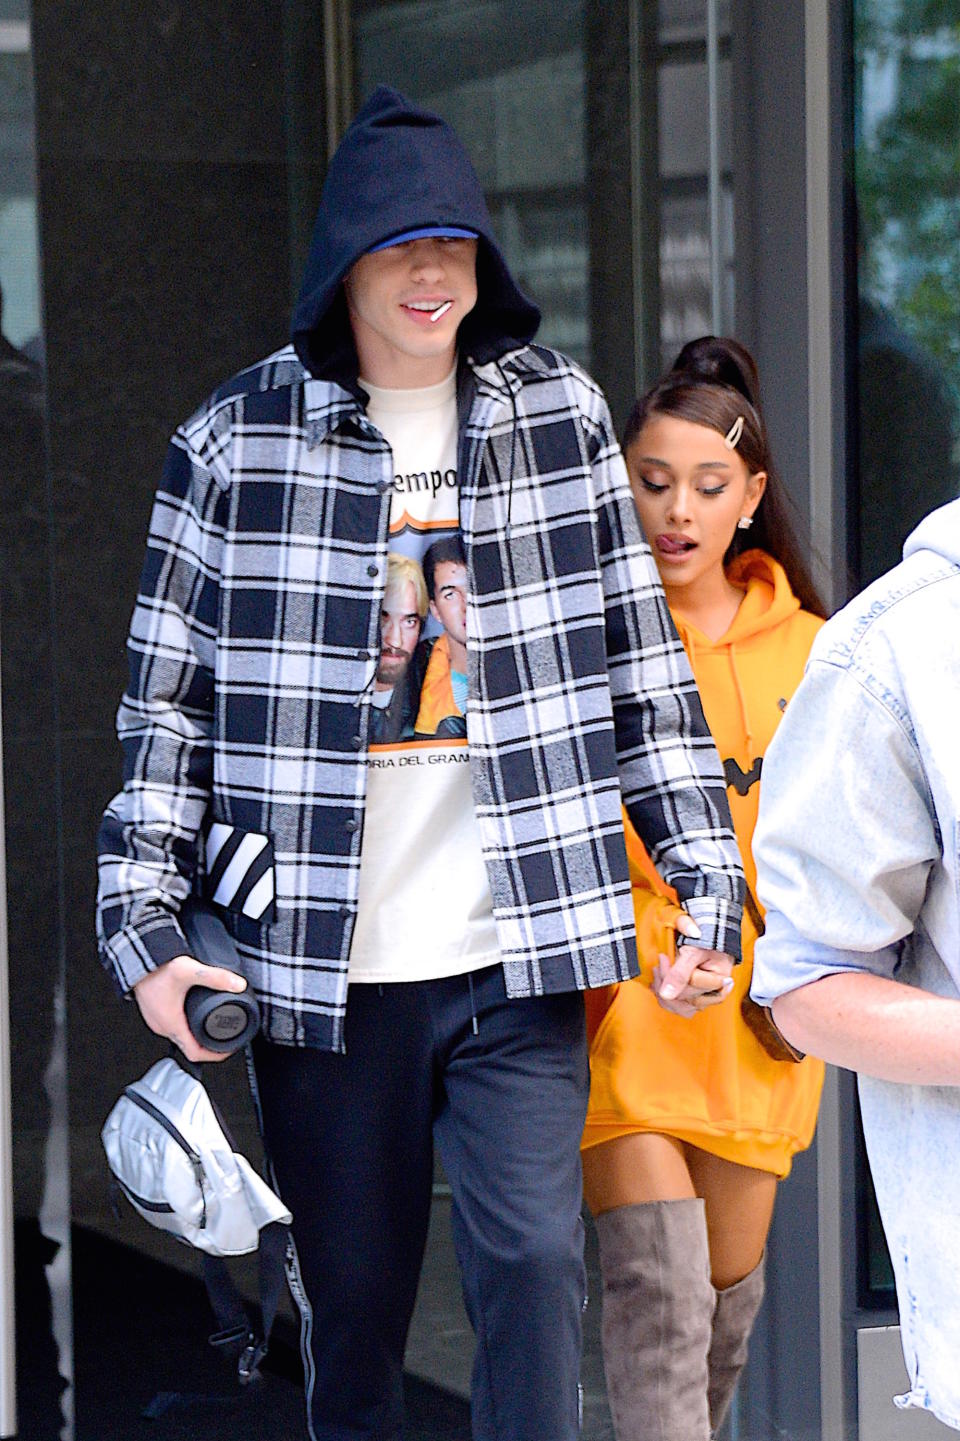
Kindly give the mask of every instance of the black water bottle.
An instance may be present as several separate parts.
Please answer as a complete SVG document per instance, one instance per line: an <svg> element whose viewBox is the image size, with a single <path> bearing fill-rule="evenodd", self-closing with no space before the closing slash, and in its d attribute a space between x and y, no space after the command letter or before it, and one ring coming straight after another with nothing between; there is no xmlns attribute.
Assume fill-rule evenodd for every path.
<svg viewBox="0 0 960 1441"><path fill-rule="evenodd" d="M249 988L241 993L225 992L202 986L194 986L186 994L184 1008L189 1028L198 1044L215 1053L230 1054L248 1043L259 1030L260 1014L256 997ZM192 955L205 964L224 968L242 975L242 968L235 944L223 924L211 908L193 897L180 908L180 922Z"/></svg>

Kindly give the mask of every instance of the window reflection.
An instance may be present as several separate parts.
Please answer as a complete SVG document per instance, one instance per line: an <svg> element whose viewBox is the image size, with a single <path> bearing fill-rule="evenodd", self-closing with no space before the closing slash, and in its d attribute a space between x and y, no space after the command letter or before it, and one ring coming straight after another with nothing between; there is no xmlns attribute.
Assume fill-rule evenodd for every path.
<svg viewBox="0 0 960 1441"><path fill-rule="evenodd" d="M664 0L650 10L637 0L358 0L352 11L355 95L364 97L379 81L395 85L450 119L471 151L511 268L544 311L542 337L596 373L617 412L674 357L683 342L712 328L706 13L703 0ZM730 4L723 0L717 5L722 269L721 329L734 329L733 189L730 137ZM631 160L629 132L637 118L642 153ZM635 85L641 116L631 111L631 86ZM637 187L637 215L632 215L631 183ZM630 56L631 33L638 52Z"/></svg>
<svg viewBox="0 0 960 1441"><path fill-rule="evenodd" d="M956 158L960 144L960 114L956 103L960 74L960 32L952 6L934 3L922 7L902 0L856 0L854 51L858 284L859 460L859 573L865 584L899 562L904 539L928 511L956 497L960 489L958 442L960 407L960 200L956 183ZM874 1307L893 1306L892 1272L862 1140L857 1154L859 1304Z"/></svg>
<svg viewBox="0 0 960 1441"><path fill-rule="evenodd" d="M35 164L31 35L27 0L0 0L0 576L2 635L3 745L11 1055L12 1104L16 1306L15 1311L18 1435L55 1438L69 1434L69 1394L60 1399L72 1370L65 1015L57 939L56 809L59 795L54 739L49 576L50 542ZM0 1283L9 1284L11 1268L2 1257ZM0 1422L12 1398L3 1389Z"/></svg>
<svg viewBox="0 0 960 1441"><path fill-rule="evenodd" d="M926 512L958 494L958 405L960 401L960 198L956 183L956 156L960 142L960 114L955 103L960 76L960 29L948 6L857 0L855 7L856 63L856 176L858 217L860 428L860 580L869 581L898 561L904 538Z"/></svg>
<svg viewBox="0 0 960 1441"><path fill-rule="evenodd" d="M705 26L705 0L659 0L659 15L661 38L664 43L674 43L702 37ZM720 0L718 7L718 17L721 33L728 34L730 26L730 0Z"/></svg>
<svg viewBox="0 0 960 1441"><path fill-rule="evenodd" d="M666 369L686 341L713 330L708 177L709 153L706 9L704 0L660 0L658 69L661 303L659 368ZM734 222L731 144L731 46L729 2L717 6L719 46L719 139L722 257L721 332L731 334L735 332L733 240Z"/></svg>
<svg viewBox="0 0 960 1441"><path fill-rule="evenodd" d="M584 0L422 0L419 4L365 2L354 7L355 73L357 96L366 96L378 82L390 83L446 117L465 140L485 190L499 238L520 284L544 310L544 338L590 368L586 178L584 30Z"/></svg>
<svg viewBox="0 0 960 1441"><path fill-rule="evenodd" d="M40 358L39 334L40 328L36 207L34 176L32 93L29 25L25 6L7 2L0 5L0 277L4 298L2 328L5 339L35 361Z"/></svg>

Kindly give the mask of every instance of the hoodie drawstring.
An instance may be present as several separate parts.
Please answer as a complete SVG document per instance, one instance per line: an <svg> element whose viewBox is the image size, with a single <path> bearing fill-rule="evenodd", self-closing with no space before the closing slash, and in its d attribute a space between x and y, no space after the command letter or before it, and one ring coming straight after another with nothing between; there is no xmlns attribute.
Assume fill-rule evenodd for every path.
<svg viewBox="0 0 960 1441"><path fill-rule="evenodd" d="M742 721L745 733L747 750L747 759L749 766L755 761L753 738L749 714L746 699L737 668L735 645L731 643L729 647L729 657L734 684L739 702Z"/></svg>
<svg viewBox="0 0 960 1441"><path fill-rule="evenodd" d="M510 460L508 484L508 502L505 532L505 539L509 542L511 535L512 503L514 487L515 463L518 428L518 416L515 393L513 389L509 384L502 368L498 361L496 367L510 396L512 412L512 423Z"/></svg>
<svg viewBox="0 0 960 1441"><path fill-rule="evenodd" d="M473 982L472 973L468 971L467 975L470 1003L472 1023L472 1031L475 1036L478 1035L478 1021L476 1009Z"/></svg>
<svg viewBox="0 0 960 1441"><path fill-rule="evenodd" d="M355 708L360 708L364 702L369 692L371 692L377 677L377 667L374 666L369 678L357 696L355 703Z"/></svg>

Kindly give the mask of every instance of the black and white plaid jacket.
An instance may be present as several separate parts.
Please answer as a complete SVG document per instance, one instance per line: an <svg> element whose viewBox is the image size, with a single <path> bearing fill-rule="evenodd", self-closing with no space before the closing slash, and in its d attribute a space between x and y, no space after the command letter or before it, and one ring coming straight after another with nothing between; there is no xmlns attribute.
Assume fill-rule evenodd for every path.
<svg viewBox="0 0 960 1441"><path fill-rule="evenodd" d="M334 383L311 378L290 347L228 381L174 437L155 503L143 579L129 638L130 681L117 718L125 757L125 786L106 811L100 837L99 936L103 960L124 990L185 948L177 908L194 885L203 885L224 906L274 1041L341 1049L363 829L367 741L387 557L393 458L354 394ZM468 733L475 804L509 994L516 996L594 986L630 976L638 969L620 802L702 929L703 944L738 955L742 878L719 762L634 509L604 398L582 370L552 351L531 344L484 365L461 365L460 508L470 572Z"/></svg>

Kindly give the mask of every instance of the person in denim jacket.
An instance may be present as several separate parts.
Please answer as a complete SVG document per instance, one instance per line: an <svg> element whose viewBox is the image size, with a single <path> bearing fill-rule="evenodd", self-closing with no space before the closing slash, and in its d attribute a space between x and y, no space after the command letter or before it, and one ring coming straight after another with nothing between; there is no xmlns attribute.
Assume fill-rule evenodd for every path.
<svg viewBox="0 0 960 1441"><path fill-rule="evenodd" d="M947 1425L960 1430L960 1284L960 1228L955 1194L960 1128L960 499L932 512L907 540L902 563L863 592L828 623L815 642L808 669L768 753L754 851L767 929L756 947L752 993L794 1045L857 1072L866 1143L897 1284L902 1340L911 1388L896 1404L930 1411Z"/></svg>

